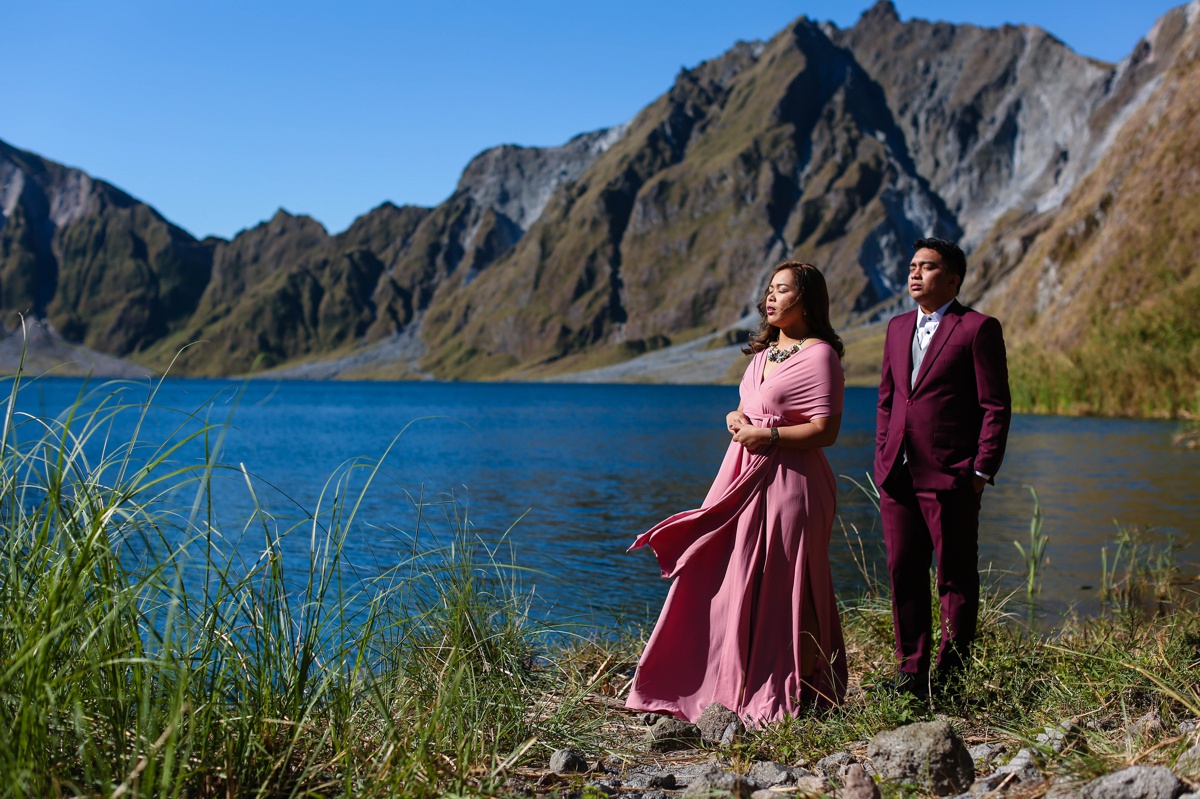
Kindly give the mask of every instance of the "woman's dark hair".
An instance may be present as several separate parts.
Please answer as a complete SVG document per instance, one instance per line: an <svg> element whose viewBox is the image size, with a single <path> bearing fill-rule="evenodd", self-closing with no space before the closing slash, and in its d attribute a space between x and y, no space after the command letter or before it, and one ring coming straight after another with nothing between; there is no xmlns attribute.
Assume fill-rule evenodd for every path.
<svg viewBox="0 0 1200 799"><path fill-rule="evenodd" d="M819 269L811 264L795 261L784 261L772 270L771 277L785 269L790 269L796 282L810 336L821 339L831 345L840 359L844 354L844 345L829 321L829 297L826 283ZM766 310L766 297L769 292L769 286L756 305L762 319L759 326L749 337L748 344L742 351L747 355L753 355L778 341L779 329L767 321Z"/></svg>

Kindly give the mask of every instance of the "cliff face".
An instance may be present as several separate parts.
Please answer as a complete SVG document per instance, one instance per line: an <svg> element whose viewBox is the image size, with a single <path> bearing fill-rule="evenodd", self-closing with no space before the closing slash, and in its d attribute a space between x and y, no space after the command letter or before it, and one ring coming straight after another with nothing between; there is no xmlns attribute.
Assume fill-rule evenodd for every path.
<svg viewBox="0 0 1200 799"><path fill-rule="evenodd" d="M177 367L196 374L240 373L260 358L266 367L352 356L366 348L405 360L404 370L454 378L534 377L609 364L747 322L771 265L786 257L819 264L829 279L836 323L850 334L905 307L903 287L911 240L929 233L961 239L972 257L964 299L1021 322L1008 328L1013 343L1050 342L1067 351L1082 344L1105 302L1124 319L1126 308L1190 285L1190 270L1164 265L1155 237L1168 237L1171 263L1194 263L1196 222L1187 210L1196 123L1190 108L1199 0L1168 13L1128 57L1116 66L1083 58L1039 28L1007 26L998 30L901 19L885 0L846 30L801 18L767 42L739 43L723 55L680 73L670 90L621 127L583 135L553 148L496 147L472 159L452 196L434 209L381 205L338 235L286 211L228 241L197 241L113 187L33 155L0 145L0 309L44 316L65 338L162 366L190 341ZM1136 268L1115 274L1108 257L1112 243Z"/></svg>
<svg viewBox="0 0 1200 799"><path fill-rule="evenodd" d="M214 245L197 241L153 210L107 183L0 142L0 309L9 317L14 311L48 319L66 338L105 352L123 355L141 350L183 324L196 308L196 300L208 281Z"/></svg>
<svg viewBox="0 0 1200 799"><path fill-rule="evenodd" d="M1084 411L1123 415L1172 415L1200 410L1200 202L1200 1L1166 14L1124 67L1140 68L1159 59L1157 81L1146 102L1134 111L1100 161L1057 210L1041 219L1042 231L1019 249L1008 277L985 297L990 308L1010 322L1015 334L1014 368L1023 406L1046 411ZM1171 59L1160 59L1164 41L1171 44Z"/></svg>
<svg viewBox="0 0 1200 799"><path fill-rule="evenodd" d="M903 285L911 240L928 233L958 238L977 252L967 298L985 303L1087 175L1103 160L1127 122L1159 87L1188 30L1186 10L1174 11L1118 66L1080 57L1044 31L1027 27L992 29L900 20L892 4L881 1L849 31L801 20L765 44L739 45L721 57L682 73L670 91L634 119L621 141L555 195L527 236L481 280L446 294L424 322L431 369L446 376L533 374L600 365L734 324L751 311L770 265L788 256L821 264L829 280L836 319L844 326L867 325L904 307Z"/></svg>

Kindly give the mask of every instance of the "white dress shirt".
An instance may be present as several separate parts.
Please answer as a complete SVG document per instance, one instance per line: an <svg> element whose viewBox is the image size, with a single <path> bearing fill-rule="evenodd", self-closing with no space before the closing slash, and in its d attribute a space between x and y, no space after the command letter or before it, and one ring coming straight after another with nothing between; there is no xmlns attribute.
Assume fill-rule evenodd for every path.
<svg viewBox="0 0 1200 799"><path fill-rule="evenodd" d="M943 317L945 312L954 300L952 300L931 313L927 313L919 309L918 314L916 331L917 345L923 350L927 348Z"/></svg>

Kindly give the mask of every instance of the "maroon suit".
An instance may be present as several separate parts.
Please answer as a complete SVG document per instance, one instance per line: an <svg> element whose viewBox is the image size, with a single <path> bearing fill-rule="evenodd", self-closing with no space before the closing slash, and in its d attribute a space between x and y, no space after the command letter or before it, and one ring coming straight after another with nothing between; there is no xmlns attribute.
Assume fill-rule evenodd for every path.
<svg viewBox="0 0 1200 799"><path fill-rule="evenodd" d="M926 349L914 385L912 377L913 343L918 310L891 319L885 342L877 416L875 480L880 489L881 509L892 590L896 645L901 670L923 681L928 675L931 656L932 626L928 573L931 556L935 557L942 616L942 637L938 657L939 670L961 667L975 633L979 590L978 561L978 519L980 495L972 487L977 472L994 478L1002 462L1011 414L1005 349L1000 322L954 302L947 309Z"/></svg>

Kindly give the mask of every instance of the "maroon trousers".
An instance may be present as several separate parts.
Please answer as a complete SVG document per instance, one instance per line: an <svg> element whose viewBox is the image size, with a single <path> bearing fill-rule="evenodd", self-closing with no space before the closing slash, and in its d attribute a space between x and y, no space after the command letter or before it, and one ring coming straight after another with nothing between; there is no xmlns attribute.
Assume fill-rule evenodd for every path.
<svg viewBox="0 0 1200 799"><path fill-rule="evenodd" d="M879 495L892 594L896 650L902 672L913 674L921 683L928 679L932 644L932 619L929 574L931 557L936 560L941 614L941 640L937 659L938 671L948 673L963 667L975 635L979 600L978 545L978 521L981 495L969 487L940 491L914 489L907 466L899 464Z"/></svg>

